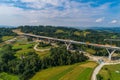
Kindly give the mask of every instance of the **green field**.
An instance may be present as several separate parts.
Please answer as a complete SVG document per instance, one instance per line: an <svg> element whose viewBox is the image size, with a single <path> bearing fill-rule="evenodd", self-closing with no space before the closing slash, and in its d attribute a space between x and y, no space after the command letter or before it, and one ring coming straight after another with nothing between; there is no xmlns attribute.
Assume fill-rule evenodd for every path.
<svg viewBox="0 0 120 80"><path fill-rule="evenodd" d="M85 50L87 51L86 52L90 53L91 54L95 54L97 52L94 50L89 48Z"/></svg>
<svg viewBox="0 0 120 80"><path fill-rule="evenodd" d="M104 66L101 70L99 74L103 77L103 80L120 80L120 64L116 64L118 65L112 65Z"/></svg>
<svg viewBox="0 0 120 80"><path fill-rule="evenodd" d="M58 30L57 29L55 33L57 34L62 33L64 33L64 31L60 29L59 29Z"/></svg>
<svg viewBox="0 0 120 80"><path fill-rule="evenodd" d="M90 80L91 75L94 68L94 66L95 68L97 64L94 62L87 62L83 63L78 63L73 65L63 66L55 67L46 69L39 72L34 75L31 80Z"/></svg>
<svg viewBox="0 0 120 80"><path fill-rule="evenodd" d="M14 36L3 36L2 39L2 41L4 41L14 38Z"/></svg>
<svg viewBox="0 0 120 80"><path fill-rule="evenodd" d="M18 38L16 42L13 44L11 45L13 45L13 49L21 49L17 51L15 55L18 57L20 57L21 54L26 54L30 52L34 52L34 51L41 57L43 57L49 55L49 50L42 51L40 52L41 51L38 52L33 49L33 47L34 47L36 43L34 42L30 42L28 41L24 38ZM46 48L41 47L42 50L47 49L48 49L48 47ZM50 47L49 46L49 48L50 48Z"/></svg>
<svg viewBox="0 0 120 80"><path fill-rule="evenodd" d="M37 54L42 58L46 56L49 56L50 52L51 51L45 50L47 51L42 51L40 52L36 51Z"/></svg>
<svg viewBox="0 0 120 80"><path fill-rule="evenodd" d="M4 73L0 73L0 80L20 80L18 76L7 74L9 73L2 72Z"/></svg>
<svg viewBox="0 0 120 80"><path fill-rule="evenodd" d="M22 44L17 44L17 43L13 45L13 49L20 49L18 48L24 49L33 48L34 44L34 43Z"/></svg>
<svg viewBox="0 0 120 80"><path fill-rule="evenodd" d="M29 44L25 44L19 45L21 44L15 44L13 45L13 49L20 49L22 50L18 50L16 53L17 58L18 57L22 54L26 54L30 52L35 52L41 57L43 57L49 55L50 51L49 53L49 50L41 51L42 52L38 51L40 52L34 50L33 48L35 44L36 43L31 43ZM43 48L43 50L44 50L44 49Z"/></svg>
<svg viewBox="0 0 120 80"><path fill-rule="evenodd" d="M79 36L81 36L81 33L79 31L75 31L74 34L74 35Z"/></svg>
<svg viewBox="0 0 120 80"><path fill-rule="evenodd" d="M34 43L24 44L15 43L14 45L13 43L13 49L21 49L17 51L15 55L18 57L22 54L26 54L30 52L34 52L33 45L34 47Z"/></svg>

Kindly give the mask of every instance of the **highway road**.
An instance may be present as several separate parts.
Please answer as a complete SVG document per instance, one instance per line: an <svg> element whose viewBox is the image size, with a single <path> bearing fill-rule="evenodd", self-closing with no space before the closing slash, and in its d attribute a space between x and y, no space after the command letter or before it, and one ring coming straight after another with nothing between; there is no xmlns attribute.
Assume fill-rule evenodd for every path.
<svg viewBox="0 0 120 80"><path fill-rule="evenodd" d="M93 46L102 48L113 49L113 51L116 50L120 50L120 47L119 47L108 45L97 44L84 42L77 41L71 40L60 39L51 37L41 36L27 33L20 33L20 35L28 36L42 39L45 39L57 41L68 43L76 44L80 44ZM108 63L105 62L103 62L95 68L92 75L91 80L96 80L96 76L104 65L111 65L116 64L120 64L120 62L110 63L106 62ZM38 45L37 43L34 47L35 50L38 51L40 51L37 49L37 45ZM95 57L91 57L93 60L98 61L98 59L97 58L93 59ZM110 54L110 53L109 52L109 54Z"/></svg>
<svg viewBox="0 0 120 80"><path fill-rule="evenodd" d="M24 33L21 35L28 36L44 39L53 40L63 42L75 44L80 44L93 46L98 47L110 49L116 50L120 50L120 47L113 46L109 45L105 45L92 43L83 42L71 40L60 39L51 37L41 36L32 34Z"/></svg>

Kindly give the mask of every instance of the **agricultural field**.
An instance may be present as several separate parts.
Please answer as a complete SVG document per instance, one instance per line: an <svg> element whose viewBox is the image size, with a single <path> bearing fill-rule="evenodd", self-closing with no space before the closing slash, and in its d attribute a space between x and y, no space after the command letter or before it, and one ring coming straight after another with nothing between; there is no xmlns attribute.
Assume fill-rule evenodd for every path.
<svg viewBox="0 0 120 80"><path fill-rule="evenodd" d="M13 49L17 50L16 54L14 54L18 57L22 54L26 54L30 52L34 52L33 46L36 44L33 42L31 42L31 43L26 40L27 39L22 38L21 39L17 39L17 41L13 44L11 45L13 45Z"/></svg>
<svg viewBox="0 0 120 80"><path fill-rule="evenodd" d="M34 51L42 58L48 56L49 56L50 52L51 51L47 50L45 51L40 51L42 52Z"/></svg>
<svg viewBox="0 0 120 80"><path fill-rule="evenodd" d="M116 64L118 65L110 65L104 66L101 70L99 74L103 77L103 80L120 80L120 64Z"/></svg>
<svg viewBox="0 0 120 80"><path fill-rule="evenodd" d="M87 52L91 54L95 54L97 52L95 50L88 48L87 47L86 52Z"/></svg>
<svg viewBox="0 0 120 80"><path fill-rule="evenodd" d="M14 38L14 36L3 36L2 39L2 41L4 41Z"/></svg>
<svg viewBox="0 0 120 80"><path fill-rule="evenodd" d="M48 42L46 47L45 45L44 47L40 45L37 45L37 49L38 49L40 50L35 52L42 58L46 56L49 56L50 52L50 49L54 47L58 47L58 45L54 43L55 44L49 45L48 46ZM46 43L44 44L46 45Z"/></svg>
<svg viewBox="0 0 120 80"><path fill-rule="evenodd" d="M79 36L81 36L81 33L79 31L75 31L74 34L74 35Z"/></svg>
<svg viewBox="0 0 120 80"><path fill-rule="evenodd" d="M50 48L50 46L47 47L46 48L43 48L43 47L38 47L38 49L41 49L42 51L41 52L40 51L36 51L33 48L37 44L36 42L30 42L26 38L17 38L17 41L14 44L12 44L13 45L13 49L16 49L17 50L18 49L18 51L16 52L16 54L15 54L17 57L20 57L21 54L26 54L30 52L35 52L42 58L45 56L49 55L49 50L46 50L46 49L49 49ZM45 50L44 50L45 49Z"/></svg>
<svg viewBox="0 0 120 80"><path fill-rule="evenodd" d="M59 29L58 30L57 29L55 33L57 34L61 33L65 33L63 30Z"/></svg>
<svg viewBox="0 0 120 80"><path fill-rule="evenodd" d="M93 69L97 66L97 63L93 62L85 62L83 63L78 63L73 65L63 66L55 67L46 69L39 72L34 75L31 79L32 80L90 80Z"/></svg>

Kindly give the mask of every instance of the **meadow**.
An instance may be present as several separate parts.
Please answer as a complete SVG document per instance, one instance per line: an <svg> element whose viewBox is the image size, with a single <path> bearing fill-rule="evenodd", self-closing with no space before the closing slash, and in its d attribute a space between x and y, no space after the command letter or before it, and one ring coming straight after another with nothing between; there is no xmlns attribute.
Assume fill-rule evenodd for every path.
<svg viewBox="0 0 120 80"><path fill-rule="evenodd" d="M13 36L3 36L2 38L2 42L3 41L9 40L15 37Z"/></svg>
<svg viewBox="0 0 120 80"><path fill-rule="evenodd" d="M97 65L97 63L93 62L85 62L83 63L79 63L71 65L63 66L49 68L38 72L30 79L32 80L90 80L92 72L93 72L93 70Z"/></svg>
<svg viewBox="0 0 120 80"><path fill-rule="evenodd" d="M104 66L101 70L99 74L103 77L103 80L120 80L120 64L116 64L118 65L110 65Z"/></svg>

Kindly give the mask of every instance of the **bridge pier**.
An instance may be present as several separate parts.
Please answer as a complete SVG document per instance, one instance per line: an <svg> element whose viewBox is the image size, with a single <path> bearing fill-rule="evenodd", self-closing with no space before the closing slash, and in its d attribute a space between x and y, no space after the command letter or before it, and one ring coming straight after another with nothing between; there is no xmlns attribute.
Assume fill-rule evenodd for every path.
<svg viewBox="0 0 120 80"><path fill-rule="evenodd" d="M109 49L106 48L107 51L109 55L108 56L109 61L111 61L111 58L114 53L116 50L114 48L114 50L110 52Z"/></svg>
<svg viewBox="0 0 120 80"><path fill-rule="evenodd" d="M65 42L65 44L67 48L67 50L69 50L71 43L69 43Z"/></svg>
<svg viewBox="0 0 120 80"><path fill-rule="evenodd" d="M49 39L42 39L43 42L47 43L51 43L51 40Z"/></svg>

